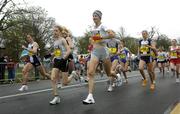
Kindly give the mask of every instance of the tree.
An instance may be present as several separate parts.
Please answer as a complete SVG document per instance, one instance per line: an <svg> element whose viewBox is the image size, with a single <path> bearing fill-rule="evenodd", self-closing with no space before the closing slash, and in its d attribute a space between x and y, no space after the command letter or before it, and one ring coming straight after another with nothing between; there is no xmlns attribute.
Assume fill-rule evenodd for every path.
<svg viewBox="0 0 180 114"><path fill-rule="evenodd" d="M89 44L90 32L89 31L85 31L87 32L83 35L85 36L79 37L78 37L76 41L78 43L76 45L78 48L79 53L84 54L88 53L87 50L87 48Z"/></svg>
<svg viewBox="0 0 180 114"><path fill-rule="evenodd" d="M120 27L120 31L118 32L117 33L119 38L124 40L125 41L125 45L132 53L136 54L138 49L138 42L137 44L138 40L137 39L128 35L127 34L124 27Z"/></svg>
<svg viewBox="0 0 180 114"><path fill-rule="evenodd" d="M19 8L13 11L14 13L8 19L8 23L13 23L14 26L12 26L8 28L2 32L2 36L5 41L5 45L7 48L7 52L11 51L10 52L9 55L14 57L16 60L20 57L17 56L20 54L16 54L16 57L14 53L16 53L20 52L21 48L21 45L25 43L25 38L27 34L33 34L35 40L40 46L41 51L40 51L43 56L45 51L45 49L44 48L46 43L52 43L52 28L55 23L55 19L50 17L47 17L47 13L44 8L38 7L29 7L25 8ZM9 47L9 45L12 45L12 47ZM16 42L15 44L13 43Z"/></svg>
<svg viewBox="0 0 180 114"><path fill-rule="evenodd" d="M155 27L151 27L151 31L148 33L150 38L153 38L156 33L158 33L155 29Z"/></svg>
<svg viewBox="0 0 180 114"><path fill-rule="evenodd" d="M171 45L171 40L164 34L160 35L159 34L157 41L157 47L160 48L161 47L167 51L168 50L170 45Z"/></svg>
<svg viewBox="0 0 180 114"><path fill-rule="evenodd" d="M0 31L4 31L4 30L8 29L8 28L13 26L17 24L15 23L11 23L9 20L9 18L12 18L10 17L18 12L13 12L17 9L19 9L19 5L24 4L24 1L23 0L21 1L15 2L15 0L1 0L0 3Z"/></svg>
<svg viewBox="0 0 180 114"><path fill-rule="evenodd" d="M133 37L128 36L122 39L125 41L125 45L133 54L137 54L138 48L138 39L137 38L133 38Z"/></svg>
<svg viewBox="0 0 180 114"><path fill-rule="evenodd" d="M120 27L120 31L116 33L119 35L117 36L121 39L124 39L126 36L125 28L124 27Z"/></svg>

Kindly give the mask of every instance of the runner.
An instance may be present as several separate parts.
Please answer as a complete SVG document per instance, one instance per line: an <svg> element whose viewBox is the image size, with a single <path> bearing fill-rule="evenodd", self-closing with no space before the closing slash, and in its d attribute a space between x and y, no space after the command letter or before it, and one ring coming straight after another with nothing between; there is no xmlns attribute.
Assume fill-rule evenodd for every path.
<svg viewBox="0 0 180 114"><path fill-rule="evenodd" d="M89 81L88 79L89 89L89 93L86 99L84 101L83 99L83 104L91 104L95 103L95 101L93 97L94 83L94 76L96 68L100 60L104 61L103 62L104 67L107 75L108 76L110 81L109 88L112 88L112 83L111 68L111 62L109 57L109 53L107 48L106 45L106 40L104 39L114 38L114 34L108 34L107 31L108 31L105 26L101 23L101 19L102 15L101 11L97 10L93 12L93 20L95 24L95 25L92 31L91 30L93 42L93 52L92 50L91 55L90 62L88 71Z"/></svg>
<svg viewBox="0 0 180 114"><path fill-rule="evenodd" d="M147 70L150 77L151 84L150 85L150 90L154 90L155 88L155 84L153 83L155 75L153 68L152 58L150 54L151 50L155 50L155 46L154 48L151 43L151 39L149 38L148 37L148 33L146 30L142 31L142 37L144 38L139 41L139 46L138 50L140 55L139 68L139 70L143 78L142 82L142 86L146 86L147 82L147 81L144 71L144 67L145 63L147 66Z"/></svg>
<svg viewBox="0 0 180 114"><path fill-rule="evenodd" d="M86 70L87 74L87 79L86 77L85 82L88 82L89 78L88 74L89 64L91 56L91 53L93 49L93 45L92 42L93 42L91 38L89 40L88 51L88 55L86 59L87 71Z"/></svg>
<svg viewBox="0 0 180 114"><path fill-rule="evenodd" d="M63 27L63 29L62 34L65 39L71 50L71 52L69 56L68 57L68 71L70 75L74 69L74 63L73 58L74 60L73 55L74 46L72 36L69 30L65 27Z"/></svg>
<svg viewBox="0 0 180 114"><path fill-rule="evenodd" d="M127 72L129 63L128 62L130 61L128 61L131 56L132 53L130 51L126 46L125 48L125 42L126 41L122 40L120 42L119 50L118 54L120 59L121 70L123 73L125 80L126 85L128 82L128 80L126 72ZM129 54L129 58L128 56Z"/></svg>
<svg viewBox="0 0 180 114"><path fill-rule="evenodd" d="M54 29L53 33L54 37L54 51L51 55L55 56L54 57L53 61L54 61L53 63L53 67L51 72L52 88L54 97L52 101L50 101L50 104L53 105L60 103L60 99L57 89L57 83L59 78L59 74L61 71L62 76L67 75L68 75L67 72L68 71L67 66L68 57L71 52L70 48L67 43L65 39L62 37L62 33L63 29L61 26L55 26Z"/></svg>
<svg viewBox="0 0 180 114"><path fill-rule="evenodd" d="M22 70L22 77L23 79L21 88L18 90L21 91L28 90L27 82L28 80L28 76L30 71L33 67L37 67L40 71L41 75L45 77L50 78L50 75L47 73L46 72L44 67L40 61L39 62L38 55L38 51L39 47L38 43L34 41L32 35L28 34L26 39L29 44L28 43L28 48L23 45L22 48L27 51L25 52L29 55L26 55L26 57L22 59L26 62L25 65Z"/></svg>
<svg viewBox="0 0 180 114"><path fill-rule="evenodd" d="M65 74L62 78L63 80L63 86L65 86L69 84L72 80L74 77L76 81L79 77L80 76L76 73L75 68L74 62L73 59L74 59L73 56L73 49L74 47L70 31L65 27L63 27L62 33L62 37L65 38L66 41L68 45L71 50L71 52L68 57L67 59L68 61L68 72L66 73ZM69 78L68 75L68 74L70 74Z"/></svg>
<svg viewBox="0 0 180 114"><path fill-rule="evenodd" d="M172 44L169 48L170 62L170 66L172 73L173 71L173 76L175 76L175 71L176 73L176 83L180 83L179 75L180 61L180 46L177 45L177 40L175 39L173 39L171 43Z"/></svg>
<svg viewBox="0 0 180 114"><path fill-rule="evenodd" d="M151 50L151 54L153 61L153 69L155 73L155 69L157 65L157 51L158 51L156 47L156 41L154 40L152 40L152 46L156 48L153 50ZM155 83L155 78L156 78L154 74L153 81L154 85Z"/></svg>
<svg viewBox="0 0 180 114"><path fill-rule="evenodd" d="M165 69L166 55L167 54L163 51L162 47L160 47L158 53L157 59L158 65L159 68L161 73L163 73L163 77L164 77Z"/></svg>
<svg viewBox="0 0 180 114"><path fill-rule="evenodd" d="M119 59L117 54L119 45L119 41L117 39L113 38L111 39L107 42L107 46L109 50L111 62L112 64L111 70L111 74L115 76L114 77L117 77L115 78L114 78L113 85L111 86L115 87L116 85L119 86L120 86L120 83L116 81L118 80L116 79L120 79L121 77L119 73L117 74L116 75L117 71L116 73L116 68L119 63L118 62ZM109 88L108 91L112 91L112 88ZM114 34L115 34L115 32L111 30Z"/></svg>
<svg viewBox="0 0 180 114"><path fill-rule="evenodd" d="M169 73L169 68L170 64L169 59L169 52L166 51L166 59L165 66L167 69L167 73ZM164 51L165 51L165 50L164 49Z"/></svg>

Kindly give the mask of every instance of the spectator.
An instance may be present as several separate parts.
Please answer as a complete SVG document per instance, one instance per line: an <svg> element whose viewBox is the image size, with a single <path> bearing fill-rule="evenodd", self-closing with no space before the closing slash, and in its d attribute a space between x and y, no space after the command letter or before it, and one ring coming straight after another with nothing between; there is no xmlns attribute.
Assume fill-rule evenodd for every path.
<svg viewBox="0 0 180 114"><path fill-rule="evenodd" d="M9 61L7 62L8 76L9 82L12 83L14 81L15 77L15 63L12 58L9 58Z"/></svg>
<svg viewBox="0 0 180 114"><path fill-rule="evenodd" d="M5 79L5 62L6 64L5 57L3 55L3 53L0 53L0 83L3 83Z"/></svg>
<svg viewBox="0 0 180 114"><path fill-rule="evenodd" d="M80 74L82 77L85 67L85 60L82 54L79 59L80 67Z"/></svg>
<svg viewBox="0 0 180 114"><path fill-rule="evenodd" d="M83 56L82 54L79 59L80 64L84 65L85 61L84 57Z"/></svg>

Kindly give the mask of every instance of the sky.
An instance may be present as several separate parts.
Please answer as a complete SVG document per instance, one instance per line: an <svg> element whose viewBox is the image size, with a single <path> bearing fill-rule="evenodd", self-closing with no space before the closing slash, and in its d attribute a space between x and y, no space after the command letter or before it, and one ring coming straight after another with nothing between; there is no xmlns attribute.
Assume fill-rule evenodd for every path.
<svg viewBox="0 0 180 114"><path fill-rule="evenodd" d="M38 6L45 8L48 12L48 16L55 18L58 25L59 24L65 26L70 29L74 36L82 36L91 24L93 26L92 14L94 10L100 10L103 14L102 19L102 23L108 28L112 29L117 32L122 26L125 30L127 35L135 37L141 37L141 30L149 30L153 27L162 34L166 34L169 38L180 38L180 6L179 8L180 0L27 0L29 5Z"/></svg>

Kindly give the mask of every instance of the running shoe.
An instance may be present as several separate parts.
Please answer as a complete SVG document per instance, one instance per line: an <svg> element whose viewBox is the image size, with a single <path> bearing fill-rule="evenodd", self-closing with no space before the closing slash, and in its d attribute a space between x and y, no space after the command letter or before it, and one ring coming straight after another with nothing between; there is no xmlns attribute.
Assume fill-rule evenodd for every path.
<svg viewBox="0 0 180 114"><path fill-rule="evenodd" d="M53 100L49 102L51 104L49 105L54 105L60 103L60 97L59 96L55 96Z"/></svg>
<svg viewBox="0 0 180 114"><path fill-rule="evenodd" d="M110 83L107 91L110 92L114 91L113 90L113 88L111 84Z"/></svg>
<svg viewBox="0 0 180 114"><path fill-rule="evenodd" d="M118 72L117 77L116 85L118 86L121 86L123 81L121 76Z"/></svg>
<svg viewBox="0 0 180 114"><path fill-rule="evenodd" d="M123 82L127 84L128 84L128 79L125 79Z"/></svg>
<svg viewBox="0 0 180 114"><path fill-rule="evenodd" d="M180 83L180 79L178 78L176 78L176 83Z"/></svg>
<svg viewBox="0 0 180 114"><path fill-rule="evenodd" d="M147 84L147 79L143 79L142 81L142 85L144 88Z"/></svg>
<svg viewBox="0 0 180 114"><path fill-rule="evenodd" d="M18 90L22 92L23 91L27 91L28 90L28 86L26 85L22 85L20 89Z"/></svg>
<svg viewBox="0 0 180 114"><path fill-rule="evenodd" d="M71 74L76 81L79 79L79 75L75 72L77 71L72 71L72 73Z"/></svg>
<svg viewBox="0 0 180 114"><path fill-rule="evenodd" d="M83 80L87 83L88 83L88 79Z"/></svg>
<svg viewBox="0 0 180 114"><path fill-rule="evenodd" d="M150 86L150 90L153 90L151 91L155 90L155 84L151 84Z"/></svg>
<svg viewBox="0 0 180 114"><path fill-rule="evenodd" d="M112 87L116 87L116 83L114 82L113 81Z"/></svg>
<svg viewBox="0 0 180 114"><path fill-rule="evenodd" d="M57 86L57 88L62 88L62 84L60 83L58 83Z"/></svg>
<svg viewBox="0 0 180 114"><path fill-rule="evenodd" d="M90 104L94 104L95 102L94 98L92 97L88 98L88 96L84 101L83 99L83 104L87 105Z"/></svg>
<svg viewBox="0 0 180 114"><path fill-rule="evenodd" d="M80 78L79 76L79 79L81 83L84 82L85 79L81 76Z"/></svg>
<svg viewBox="0 0 180 114"><path fill-rule="evenodd" d="M104 73L102 69L100 72L101 77L103 77L103 75Z"/></svg>

